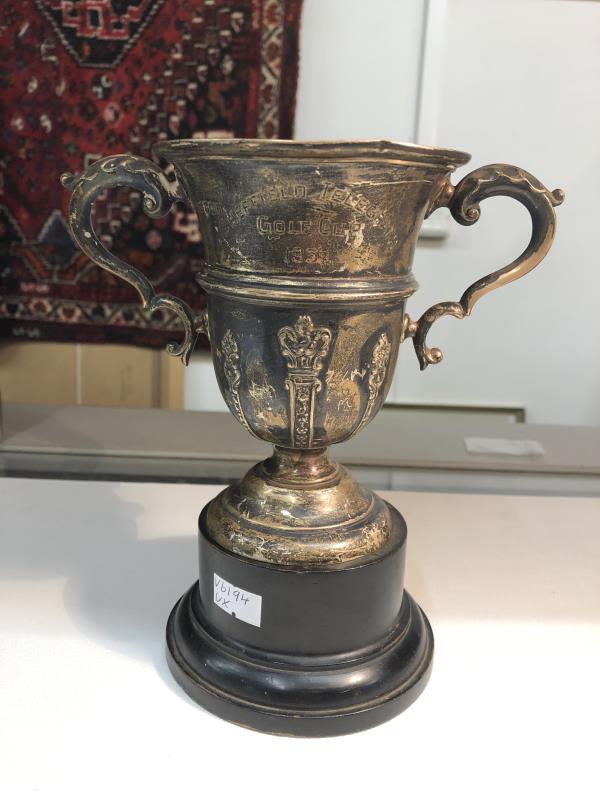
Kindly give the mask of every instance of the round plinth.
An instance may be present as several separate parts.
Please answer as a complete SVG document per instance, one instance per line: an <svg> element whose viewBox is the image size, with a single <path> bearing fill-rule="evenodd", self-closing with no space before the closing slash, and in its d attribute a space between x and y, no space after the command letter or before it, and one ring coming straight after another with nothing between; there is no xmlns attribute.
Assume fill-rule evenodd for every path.
<svg viewBox="0 0 600 800"><path fill-rule="evenodd" d="M356 732L387 721L408 707L425 687L430 672L433 653L433 634L424 614L408 593L402 591L405 533L403 518L393 509L400 532L396 546L374 561L353 566L338 565L312 570L255 562L224 550L200 534L200 580L178 601L167 623L168 660L171 671L181 687L200 705L223 719L264 732L297 736L331 736Z"/></svg>
<svg viewBox="0 0 600 800"><path fill-rule="evenodd" d="M173 676L186 693L207 710L225 720L266 733L304 737L321 737L348 734L367 729L389 720L407 708L424 689L430 674L433 652L433 635L426 616L406 592L403 607L404 627L378 650L358 658L338 659L297 659L295 663L284 663L276 655L248 653L215 638L203 627L194 610L197 584L180 599L172 612L167 627L168 663Z"/></svg>

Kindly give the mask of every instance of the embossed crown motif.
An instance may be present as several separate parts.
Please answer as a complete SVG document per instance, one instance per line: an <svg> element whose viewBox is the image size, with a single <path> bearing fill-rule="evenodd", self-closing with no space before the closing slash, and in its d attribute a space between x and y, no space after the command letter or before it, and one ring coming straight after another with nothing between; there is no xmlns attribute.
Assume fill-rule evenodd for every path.
<svg viewBox="0 0 600 800"><path fill-rule="evenodd" d="M315 328L311 318L306 315L301 315L294 325L281 328L278 333L278 338L282 354L284 355L288 368L307 370L318 372L322 366L323 358L327 355L331 339L331 332L326 328Z"/></svg>

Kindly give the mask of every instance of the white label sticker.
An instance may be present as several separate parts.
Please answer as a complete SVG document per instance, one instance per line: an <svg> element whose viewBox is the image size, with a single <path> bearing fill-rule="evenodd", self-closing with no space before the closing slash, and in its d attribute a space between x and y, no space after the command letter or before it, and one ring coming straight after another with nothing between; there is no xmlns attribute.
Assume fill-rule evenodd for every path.
<svg viewBox="0 0 600 800"><path fill-rule="evenodd" d="M516 456L541 456L545 454L545 450L540 442L532 440L468 437L464 439L466 450L471 453L486 454L494 454Z"/></svg>
<svg viewBox="0 0 600 800"><path fill-rule="evenodd" d="M261 621L262 596L240 588L228 582L214 572L214 603L227 613L234 617L252 625L260 627Z"/></svg>

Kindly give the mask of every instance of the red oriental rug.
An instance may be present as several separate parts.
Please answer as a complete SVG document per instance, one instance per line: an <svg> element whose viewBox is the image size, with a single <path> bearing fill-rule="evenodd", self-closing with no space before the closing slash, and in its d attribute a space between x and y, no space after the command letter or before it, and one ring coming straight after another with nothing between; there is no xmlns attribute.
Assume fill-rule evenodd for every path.
<svg viewBox="0 0 600 800"><path fill-rule="evenodd" d="M61 172L79 172L100 156L128 152L151 157L150 147L160 139L200 137L292 138L298 58L298 35L302 0L19 0L0 3L0 216L0 336L49 341L117 342L158 347L173 339L178 322L166 309L149 316L140 308L137 292L91 263L71 242L65 222L69 193L58 184ZM109 248L146 273L158 292L174 293L199 311L203 306L203 295L193 279L204 254L194 215L185 206L177 206L169 216L153 221L144 215L138 194L122 190L95 204L96 227Z"/></svg>

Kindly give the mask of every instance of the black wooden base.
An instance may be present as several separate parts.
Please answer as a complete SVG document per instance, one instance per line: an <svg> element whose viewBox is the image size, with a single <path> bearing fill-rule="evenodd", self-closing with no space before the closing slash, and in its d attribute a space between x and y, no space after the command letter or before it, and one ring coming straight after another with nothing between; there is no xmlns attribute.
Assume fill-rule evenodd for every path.
<svg viewBox="0 0 600 800"><path fill-rule="evenodd" d="M423 690L430 674L434 641L429 623L420 608L402 588L406 525L398 513L392 509L397 527L396 545L377 560L357 566L299 570L241 558L211 543L203 533L203 518L200 525L200 580L178 601L167 623L168 662L175 679L194 700L219 717L267 733L300 736L330 736L357 732L388 720L408 707ZM224 579L234 590L262 596L262 607L258 626L240 619L240 614L227 613L215 601L215 583Z"/></svg>

